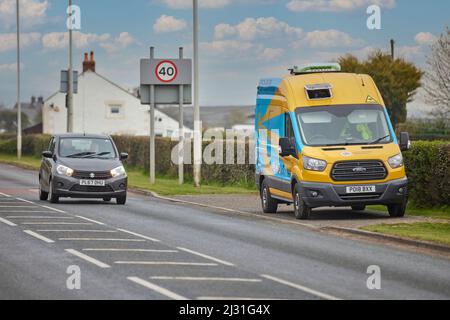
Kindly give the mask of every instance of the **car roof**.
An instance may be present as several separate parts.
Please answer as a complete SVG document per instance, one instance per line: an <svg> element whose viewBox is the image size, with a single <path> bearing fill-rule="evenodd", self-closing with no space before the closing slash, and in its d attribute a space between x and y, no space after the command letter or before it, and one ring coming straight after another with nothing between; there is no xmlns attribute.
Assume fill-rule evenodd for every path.
<svg viewBox="0 0 450 320"><path fill-rule="evenodd" d="M54 137L59 138L91 138L106 139L110 139L110 136L106 135L96 134L81 134L71 133L67 133L65 134L60 134L54 135Z"/></svg>

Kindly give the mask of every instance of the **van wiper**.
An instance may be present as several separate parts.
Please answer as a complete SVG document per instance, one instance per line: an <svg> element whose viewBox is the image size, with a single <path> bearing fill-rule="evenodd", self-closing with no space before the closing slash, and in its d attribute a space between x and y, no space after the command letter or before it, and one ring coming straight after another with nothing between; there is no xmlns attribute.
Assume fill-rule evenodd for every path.
<svg viewBox="0 0 450 320"><path fill-rule="evenodd" d="M377 140L374 141L367 144L376 144L380 142L385 139L390 137L390 134L389 134L385 136L377 139Z"/></svg>
<svg viewBox="0 0 450 320"><path fill-rule="evenodd" d="M89 158L100 157L106 155L111 154L111 152L103 152L99 153L92 153L85 156L82 157L84 158Z"/></svg>
<svg viewBox="0 0 450 320"><path fill-rule="evenodd" d="M94 152L80 152L82 153L78 153L67 156L67 158L74 158L81 157L94 154Z"/></svg>

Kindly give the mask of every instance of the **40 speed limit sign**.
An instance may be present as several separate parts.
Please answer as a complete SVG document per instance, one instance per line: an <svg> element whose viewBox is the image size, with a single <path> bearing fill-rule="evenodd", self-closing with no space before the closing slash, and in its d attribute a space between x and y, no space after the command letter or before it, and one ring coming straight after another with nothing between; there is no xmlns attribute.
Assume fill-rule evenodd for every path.
<svg viewBox="0 0 450 320"><path fill-rule="evenodd" d="M156 67L155 70L155 74L158 80L159 80L164 83L169 83L175 80L178 74L178 70L176 64L171 61L167 60L163 60L165 61L161 61Z"/></svg>

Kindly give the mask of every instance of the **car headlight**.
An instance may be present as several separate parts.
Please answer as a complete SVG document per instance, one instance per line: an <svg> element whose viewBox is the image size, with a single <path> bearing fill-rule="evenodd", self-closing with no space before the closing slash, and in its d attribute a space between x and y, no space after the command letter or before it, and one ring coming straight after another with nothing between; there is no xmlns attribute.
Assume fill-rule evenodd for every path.
<svg viewBox="0 0 450 320"><path fill-rule="evenodd" d="M398 168L403 166L403 157L401 153L400 153L388 159L388 162L392 169Z"/></svg>
<svg viewBox="0 0 450 320"><path fill-rule="evenodd" d="M110 172L113 178L118 177L126 174L125 168L123 166L119 166L119 167L112 169Z"/></svg>
<svg viewBox="0 0 450 320"><path fill-rule="evenodd" d="M319 171L324 171L327 165L327 162L323 160L316 159L305 156L303 156L303 165L306 170Z"/></svg>
<svg viewBox="0 0 450 320"><path fill-rule="evenodd" d="M70 177L73 175L74 171L74 170L70 168L63 165L58 165L56 170L58 174L63 175Z"/></svg>

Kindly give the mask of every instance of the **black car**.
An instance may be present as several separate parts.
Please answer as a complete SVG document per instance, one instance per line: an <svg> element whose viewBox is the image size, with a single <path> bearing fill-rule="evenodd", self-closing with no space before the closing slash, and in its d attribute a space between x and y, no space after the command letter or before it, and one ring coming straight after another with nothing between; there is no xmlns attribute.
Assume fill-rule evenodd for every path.
<svg viewBox="0 0 450 320"><path fill-rule="evenodd" d="M122 205L126 204L128 176L121 162L129 157L127 153L119 153L111 137L103 135L69 134L54 135L50 141L48 150L42 153L43 157L39 173L39 196L41 200L49 199L51 203L57 203L61 197L78 198L98 198L108 202L115 197L118 204Z"/></svg>

